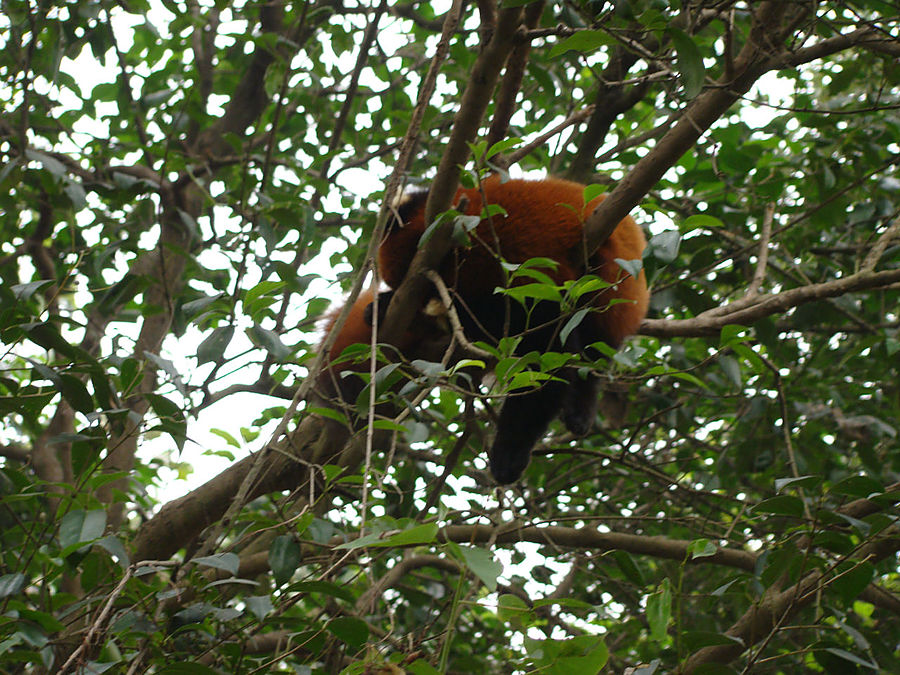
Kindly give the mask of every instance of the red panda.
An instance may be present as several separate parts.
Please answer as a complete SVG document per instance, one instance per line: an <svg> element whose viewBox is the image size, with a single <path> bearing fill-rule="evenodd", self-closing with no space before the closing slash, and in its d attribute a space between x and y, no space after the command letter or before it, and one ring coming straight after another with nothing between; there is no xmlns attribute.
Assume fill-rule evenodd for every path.
<svg viewBox="0 0 900 675"><path fill-rule="evenodd" d="M373 303L374 295L372 291L367 289L360 292L349 313L345 322L330 349L327 358L329 362L333 361L342 353L344 349L353 344L370 344L372 329L369 321L365 318L367 308ZM328 313L324 326L324 335L329 336L342 311L343 307L336 307Z"/></svg>
<svg viewBox="0 0 900 675"><path fill-rule="evenodd" d="M505 335L523 335L516 353L557 349L583 353L590 344L600 341L618 349L626 337L636 332L648 309L649 295L643 271L633 278L615 260L641 260L646 243L643 232L631 217L624 218L604 244L585 255L583 248L583 228L585 219L605 197L601 195L585 205L584 185L561 179L503 181L496 173L474 188L458 190L453 203L462 206L464 215L483 215L485 205L499 205L504 212L482 220L473 231L471 245L451 252L438 270L447 285L456 292L459 316L471 339L494 340ZM582 379L571 368L557 374L566 381L549 380L538 389L511 393L502 405L489 458L492 476L502 485L517 480L528 464L532 447L541 439L551 421L561 411L566 427L580 435L587 433L596 415L599 380L593 376ZM556 260L556 269L545 271L558 285L590 273L613 285L590 295L584 303L595 307L568 336L564 345L559 343L560 307L548 300L525 308L493 292L507 282L500 260L514 264L538 257ZM396 288L404 277L426 228L424 214L427 191L408 194L379 250L380 273L388 286Z"/></svg>
<svg viewBox="0 0 900 675"><path fill-rule="evenodd" d="M438 271L454 295L462 325L469 339L491 342L505 336L521 336L516 354L547 350L591 353L589 346L600 341L617 349L626 337L636 332L648 308L649 295L643 271L633 278L615 260L641 259L646 242L642 231L632 218L626 217L599 250L584 253L583 222L605 197L601 196L584 205L582 184L559 179L501 181L500 175L492 175L475 188L459 189L453 202L467 215L483 215L485 205L499 205L503 212L483 219L471 233L472 244L450 252ZM531 450L560 411L567 428L580 436L588 432L595 419L599 381L596 376L579 377L573 368L564 368L539 388L511 392L503 403L489 456L491 473L501 485L517 481L529 463ZM537 257L556 260L556 269L542 270L559 285L590 272L613 285L582 297L580 307L593 307L562 344L559 333L564 321L559 304L544 300L524 306L493 290L506 285L506 275L500 261L516 264ZM425 230L424 213L427 191L406 194L378 252L379 271L387 285L394 289L402 282ZM358 321L346 323L335 345L367 340L369 334ZM414 337L406 335L401 351L415 345ZM385 310L391 295L386 294L378 303ZM351 314L364 318L355 305Z"/></svg>

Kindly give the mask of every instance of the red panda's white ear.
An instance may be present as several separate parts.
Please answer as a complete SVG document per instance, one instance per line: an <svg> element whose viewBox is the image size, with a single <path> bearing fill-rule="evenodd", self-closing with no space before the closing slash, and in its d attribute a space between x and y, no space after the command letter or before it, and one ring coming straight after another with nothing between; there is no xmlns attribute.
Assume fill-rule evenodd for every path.
<svg viewBox="0 0 900 675"><path fill-rule="evenodd" d="M426 304L421 313L432 321L443 332L449 334L452 330L447 309L443 302L436 298L431 298Z"/></svg>
<svg viewBox="0 0 900 675"><path fill-rule="evenodd" d="M447 310L443 302L436 298L431 298L424 307L423 314L430 317L439 317L447 314Z"/></svg>
<svg viewBox="0 0 900 675"><path fill-rule="evenodd" d="M411 201L411 194L405 190L400 190L394 197L391 202L390 207L393 210L398 210L407 204Z"/></svg>
<svg viewBox="0 0 900 675"><path fill-rule="evenodd" d="M407 190L401 190L395 194L390 203L390 207L391 218L389 222L389 229L396 228L404 228L406 224L402 215L404 209L412 200L412 194Z"/></svg>

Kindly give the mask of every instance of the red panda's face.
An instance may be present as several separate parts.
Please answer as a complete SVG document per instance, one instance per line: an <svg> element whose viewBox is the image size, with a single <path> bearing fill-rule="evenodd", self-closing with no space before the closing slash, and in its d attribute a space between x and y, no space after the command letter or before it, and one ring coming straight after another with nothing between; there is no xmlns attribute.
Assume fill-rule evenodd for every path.
<svg viewBox="0 0 900 675"><path fill-rule="evenodd" d="M428 195L428 191L418 190L408 190L398 195L391 207L393 217L388 227L388 231L394 231L399 228L408 228L418 231L424 231L424 212Z"/></svg>

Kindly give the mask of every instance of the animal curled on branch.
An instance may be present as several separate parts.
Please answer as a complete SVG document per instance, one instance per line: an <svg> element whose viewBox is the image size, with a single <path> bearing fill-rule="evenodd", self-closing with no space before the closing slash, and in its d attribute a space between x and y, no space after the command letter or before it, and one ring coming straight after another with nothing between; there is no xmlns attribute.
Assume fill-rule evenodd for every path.
<svg viewBox="0 0 900 675"><path fill-rule="evenodd" d="M585 252L583 242L584 221L605 197L601 196L584 203L584 185L560 179L504 180L493 174L476 187L458 189L454 201L464 216L481 217L470 233L470 245L451 250L437 272L454 295L456 312L468 338L496 344L501 337L518 337L515 355L552 351L578 352L593 360L600 355L591 345L602 342L615 349L638 328L647 311L649 295L643 271L634 276L616 261L640 260L647 241L632 217L626 217L598 249ZM540 440L552 420L561 412L566 427L578 436L588 433L595 419L600 381L596 375L581 376L574 367L564 367L538 387L510 391L501 407L489 456L491 473L501 485L516 481L528 465L533 446ZM521 264L536 257L552 260L543 271L559 287L590 273L601 281L596 289L581 296L574 310L582 314L581 320L562 337L562 328L573 314L551 300L514 301L494 289L507 286L508 271L502 263ZM378 253L379 270L386 284L393 290L402 282L426 229L424 215L427 191L405 193ZM371 313L365 310L373 298L369 294L358 299L328 355L334 360L347 345L371 339ZM397 346L402 353L413 352L422 337L416 330L432 330L428 321L417 322ZM379 308L387 308L390 291L379 296ZM335 380L334 365L319 377Z"/></svg>

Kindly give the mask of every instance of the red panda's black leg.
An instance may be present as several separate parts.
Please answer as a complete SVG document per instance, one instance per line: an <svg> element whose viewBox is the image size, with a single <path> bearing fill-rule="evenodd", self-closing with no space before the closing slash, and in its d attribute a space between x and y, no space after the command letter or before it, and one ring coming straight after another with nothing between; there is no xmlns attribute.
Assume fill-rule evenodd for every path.
<svg viewBox="0 0 900 675"><path fill-rule="evenodd" d="M565 381L552 380L545 383L540 389L517 394L513 391L504 402L499 417L495 439L489 453L490 471L499 484L508 484L517 481L529 463L532 447L542 438L550 423L559 414L568 385Z"/></svg>
<svg viewBox="0 0 900 675"><path fill-rule="evenodd" d="M590 372L579 374L575 368L567 368L566 373L570 382L566 391L562 409L562 419L567 429L577 436L585 436L591 429L597 416L600 379ZM588 323L591 317L586 317L582 323L571 332L564 346L566 351L583 355L590 350L586 347L591 343L604 340L603 336L598 334L591 323Z"/></svg>
<svg viewBox="0 0 900 675"><path fill-rule="evenodd" d="M378 313L379 323L383 323L386 312L391 299L394 294L394 290L380 291L378 297ZM365 322L370 326L373 326L374 312L374 303L370 302L365 308L364 315Z"/></svg>
<svg viewBox="0 0 900 675"><path fill-rule="evenodd" d="M583 378L575 371L566 390L562 410L562 419L567 429L577 436L585 436L592 428L598 412L598 398L600 391L600 378L590 372Z"/></svg>
<svg viewBox="0 0 900 675"><path fill-rule="evenodd" d="M564 368L556 373L557 380L547 381L540 389L512 391L501 408L494 442L489 453L491 471L498 483L507 484L517 480L529 463L532 447L539 442L554 418L562 411L563 420L569 430L576 435L585 435L593 425L596 416L599 379L591 373L582 379L573 368ZM559 341L560 310L558 305L547 301L539 302L528 310L518 303L500 295L473 297L458 311L466 334L471 339L493 342L501 335L521 335L521 341L515 353L523 355L533 351L563 350L578 353L583 352L586 344L603 339L594 329L593 324L578 327L570 333L564 346Z"/></svg>
<svg viewBox="0 0 900 675"><path fill-rule="evenodd" d="M532 447L541 440L551 422L559 414L571 385L569 381L573 374L566 369L555 374L558 379L546 381L536 390L512 391L504 402L499 416L495 438L489 454L492 475L501 484L511 483L518 479L529 463ZM511 335L522 334L522 339L516 351L519 355L535 351L542 352L559 349L559 342L557 334L560 313L558 304L544 301L532 306L528 312L518 303L510 302L509 325ZM503 316L498 310L494 316Z"/></svg>

